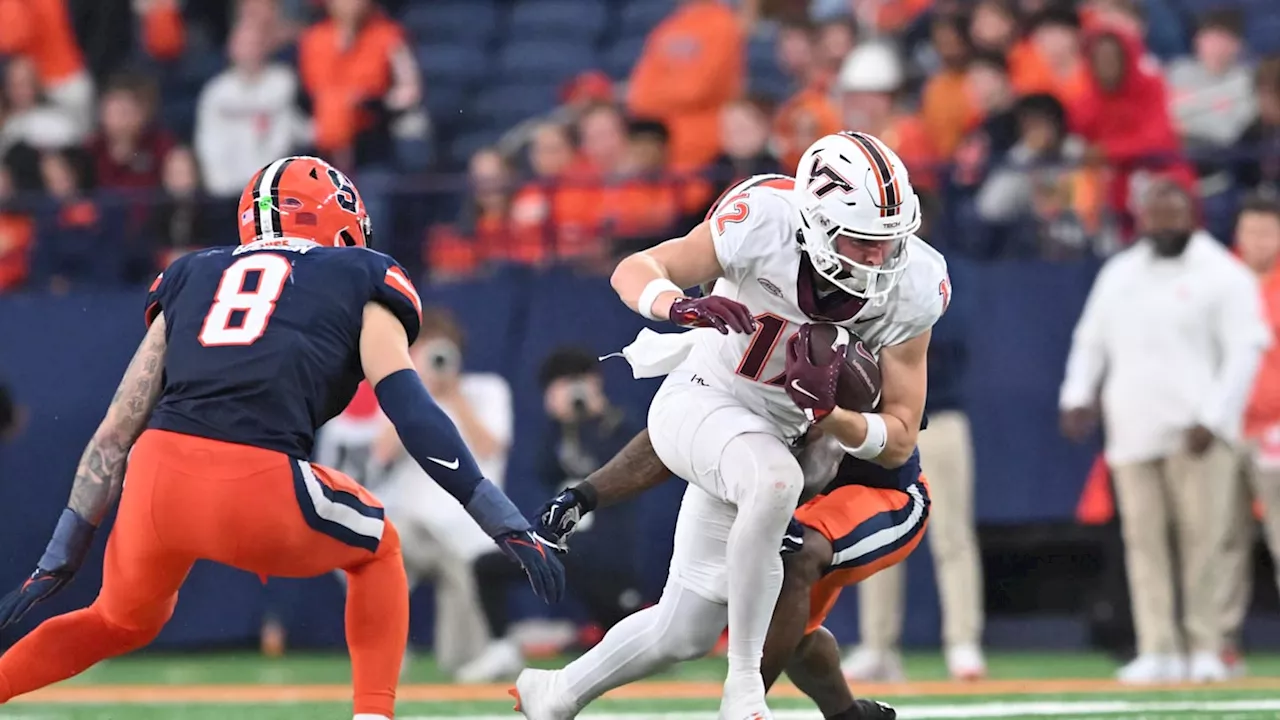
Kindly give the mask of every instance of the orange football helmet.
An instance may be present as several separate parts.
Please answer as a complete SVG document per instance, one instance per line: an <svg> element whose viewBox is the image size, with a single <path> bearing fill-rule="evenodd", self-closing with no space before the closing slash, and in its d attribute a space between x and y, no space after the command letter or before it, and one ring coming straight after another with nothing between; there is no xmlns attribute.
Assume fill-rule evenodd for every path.
<svg viewBox="0 0 1280 720"><path fill-rule="evenodd" d="M339 247L368 247L372 245L372 228L363 202L351 179L322 159L309 156L291 156L274 161L255 174L242 193L238 207L240 241L242 245L265 239L280 237L297 237L312 240L323 245Z"/></svg>

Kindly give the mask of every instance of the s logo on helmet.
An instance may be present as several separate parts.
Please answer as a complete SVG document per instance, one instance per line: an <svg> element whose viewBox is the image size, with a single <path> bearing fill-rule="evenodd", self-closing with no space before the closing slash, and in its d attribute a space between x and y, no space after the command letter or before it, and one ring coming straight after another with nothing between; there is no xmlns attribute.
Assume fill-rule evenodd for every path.
<svg viewBox="0 0 1280 720"><path fill-rule="evenodd" d="M357 213L358 209L357 198L353 185L347 177L335 168L331 167L327 169L328 177L336 189L336 201L340 207L352 213Z"/></svg>

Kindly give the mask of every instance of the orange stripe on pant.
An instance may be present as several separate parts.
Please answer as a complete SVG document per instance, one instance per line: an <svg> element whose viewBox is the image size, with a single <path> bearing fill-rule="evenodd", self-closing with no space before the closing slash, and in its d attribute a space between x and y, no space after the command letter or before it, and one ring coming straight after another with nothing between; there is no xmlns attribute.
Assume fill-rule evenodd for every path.
<svg viewBox="0 0 1280 720"><path fill-rule="evenodd" d="M810 615L805 633L816 631L830 613L843 588L853 585L883 569L903 561L915 550L927 527L929 500L927 479L922 474L918 483L911 485L907 491L851 485L841 487L811 500L797 510L796 517L801 523L818 531L831 542L834 552L832 566L810 592Z"/></svg>
<svg viewBox="0 0 1280 720"><path fill-rule="evenodd" d="M291 459L282 453L151 429L138 438L130 458L117 519L107 544L101 591L91 607L48 620L0 657L0 702L75 675L98 662L143 647L155 637L174 612L180 588L196 559L211 560L264 576L311 577L343 568L349 577L346 617L348 646L353 660L355 712L391 716L408 626L408 592L398 536L390 522L364 522L382 511L379 502L343 473Z"/></svg>

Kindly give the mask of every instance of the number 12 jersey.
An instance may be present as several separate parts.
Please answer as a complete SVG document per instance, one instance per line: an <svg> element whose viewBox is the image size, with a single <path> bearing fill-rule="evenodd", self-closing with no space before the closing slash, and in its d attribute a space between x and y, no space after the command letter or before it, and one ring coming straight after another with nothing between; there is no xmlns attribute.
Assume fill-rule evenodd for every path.
<svg viewBox="0 0 1280 720"><path fill-rule="evenodd" d="M359 349L364 307L369 301L384 305L403 323L409 341L417 338L421 320L421 301L403 268L387 255L361 247L331 248L300 240L276 239L233 248L217 248L180 257L154 281L147 296L146 319L148 326L163 311L167 344L163 392L148 427L272 450L303 460L311 455L316 429L348 406L363 375Z"/></svg>

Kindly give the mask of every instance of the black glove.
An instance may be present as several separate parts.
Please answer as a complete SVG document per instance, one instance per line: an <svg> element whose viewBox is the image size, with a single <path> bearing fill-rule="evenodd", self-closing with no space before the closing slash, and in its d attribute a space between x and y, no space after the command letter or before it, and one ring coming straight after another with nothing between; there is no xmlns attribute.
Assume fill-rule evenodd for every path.
<svg viewBox="0 0 1280 720"><path fill-rule="evenodd" d="M0 629L19 621L34 605L51 597L67 585L81 566L90 548L96 528L69 508L63 511L53 536L35 570L21 586L0 600Z"/></svg>
<svg viewBox="0 0 1280 720"><path fill-rule="evenodd" d="M596 495L594 489L587 482L565 490L542 506L537 515L536 535L549 545L562 552L568 552L568 540L584 517L596 507Z"/></svg>
<svg viewBox="0 0 1280 720"><path fill-rule="evenodd" d="M548 552L547 545L530 530L507 533L493 538L505 554L520 565L525 570L535 594L545 602L550 603L558 602L562 598L565 587L565 570L554 552Z"/></svg>

